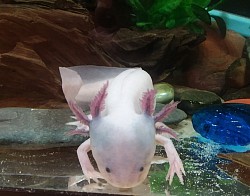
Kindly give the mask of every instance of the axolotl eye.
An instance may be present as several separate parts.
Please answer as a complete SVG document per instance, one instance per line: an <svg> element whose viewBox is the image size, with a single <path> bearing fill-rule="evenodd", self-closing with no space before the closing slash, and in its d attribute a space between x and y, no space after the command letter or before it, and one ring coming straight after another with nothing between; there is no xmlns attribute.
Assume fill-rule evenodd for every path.
<svg viewBox="0 0 250 196"><path fill-rule="evenodd" d="M110 168L106 167L106 171L107 173L111 173L111 172Z"/></svg>
<svg viewBox="0 0 250 196"><path fill-rule="evenodd" d="M144 167L140 167L139 171L142 172L144 169Z"/></svg>

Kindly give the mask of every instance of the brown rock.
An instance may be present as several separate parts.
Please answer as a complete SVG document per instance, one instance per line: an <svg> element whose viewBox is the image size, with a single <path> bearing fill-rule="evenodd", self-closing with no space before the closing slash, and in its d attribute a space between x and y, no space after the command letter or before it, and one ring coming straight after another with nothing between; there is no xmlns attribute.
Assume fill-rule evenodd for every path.
<svg viewBox="0 0 250 196"><path fill-rule="evenodd" d="M245 42L245 38L238 34L232 31L227 31L226 37L223 40L215 29L209 28L207 31L207 37L206 41L201 44L198 48L198 58L196 59L194 64L190 66L186 73L187 82L188 86L195 88L211 91L217 93L221 92L225 84L225 77L226 71L231 64L237 59L241 57Z"/></svg>
<svg viewBox="0 0 250 196"><path fill-rule="evenodd" d="M182 64L190 54L193 49L204 40L204 36L198 36L192 33L188 30L184 28L169 29L161 30L153 30L144 32L140 31L131 30L126 28L121 28L111 36L104 36L103 37L101 33L97 33L94 38L96 42L103 50L107 56L112 57L112 59L118 63L126 66L127 67L141 67L145 70L148 71L155 81L159 81L163 79L167 76L166 72L174 69Z"/></svg>
<svg viewBox="0 0 250 196"><path fill-rule="evenodd" d="M58 68L60 66L71 66L83 64L92 64L109 65L93 47L90 43L88 37L89 31L93 29L93 24L90 17L87 12L84 14L78 14L60 10L53 10L38 8L32 8L16 6L2 6L0 8L0 24L1 28L0 45L0 107L14 106L33 107L59 107L65 102L63 94L61 90L61 83Z"/></svg>
<svg viewBox="0 0 250 196"><path fill-rule="evenodd" d="M238 59L231 64L226 72L226 83L228 87L237 88L241 88L249 84L250 82L250 64L247 64L247 60L244 58L240 58L242 59Z"/></svg>
<svg viewBox="0 0 250 196"><path fill-rule="evenodd" d="M249 85L245 87L240 89L234 89L232 88L227 90L222 96L222 98L226 101L236 99L245 99L250 98L250 85Z"/></svg>

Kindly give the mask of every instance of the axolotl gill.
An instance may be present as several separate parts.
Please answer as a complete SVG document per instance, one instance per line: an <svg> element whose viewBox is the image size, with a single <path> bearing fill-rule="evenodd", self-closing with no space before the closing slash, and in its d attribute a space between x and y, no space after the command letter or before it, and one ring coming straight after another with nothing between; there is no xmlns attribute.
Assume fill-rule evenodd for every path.
<svg viewBox="0 0 250 196"><path fill-rule="evenodd" d="M77 150L77 153L81 167L86 179L98 182L98 179L103 179L113 186L121 188L129 188L137 186L145 180L149 171L154 155L157 144L164 146L170 166L166 179L171 183L174 175L176 173L182 184L185 173L182 162L170 138L175 138L176 134L171 129L161 122L165 118L175 109L178 103L174 102L167 105L158 113L154 115L155 105L155 92L151 78L148 73L139 68L128 69L120 68L108 68L93 66L79 66L75 68L60 68L60 72L62 77L62 87L69 106L78 121L70 124L77 125L76 129L71 131L70 134L77 134L88 135L91 137L81 144ZM92 165L88 156L88 151L92 151L93 156L97 164L99 171L96 171ZM90 101L90 115L86 115L81 108ZM164 131L169 137L161 135Z"/></svg>

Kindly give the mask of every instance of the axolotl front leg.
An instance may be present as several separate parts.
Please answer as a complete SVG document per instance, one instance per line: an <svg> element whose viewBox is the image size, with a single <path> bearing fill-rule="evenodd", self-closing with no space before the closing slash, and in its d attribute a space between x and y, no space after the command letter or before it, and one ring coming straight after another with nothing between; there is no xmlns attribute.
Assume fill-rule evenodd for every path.
<svg viewBox="0 0 250 196"><path fill-rule="evenodd" d="M103 178L100 172L97 172L92 165L90 161L89 157L87 153L91 150L90 143L90 139L88 139L78 147L77 152L78 157L81 167L86 179L87 179L90 184L90 179L92 179L96 182L98 182L98 178Z"/></svg>
<svg viewBox="0 0 250 196"><path fill-rule="evenodd" d="M155 137L156 143L163 146L167 155L170 167L169 168L168 174L166 176L166 180L170 179L169 180L169 184L171 184L175 173L176 173L181 183L184 184L182 174L186 175L185 174L185 171L181 160L171 140L171 139L168 138L159 134L164 133L162 132L166 133L171 137L176 139L177 137L176 133L170 128L168 127L164 124L162 122L177 106L179 102L171 102L171 103L164 106L161 111L156 114L153 116L155 123L156 133ZM151 90L151 91L146 92L144 96L149 102L148 106L142 106L145 108L151 108L146 110L146 113L148 113L148 115L152 115L153 111L152 107L155 96L155 91Z"/></svg>
<svg viewBox="0 0 250 196"><path fill-rule="evenodd" d="M73 135L75 134L86 135L87 132L88 134L89 129L79 128L83 124L88 127L91 121L92 117L96 117L97 117L104 107L104 100L107 94L106 95L106 90L108 85L108 81L102 88L97 95L93 100L90 105L91 115L90 114L91 117L88 117L76 103L77 102L69 102L68 104L75 116L78 121L78 123L74 124L79 126L76 130L72 130L69 134ZM96 182L100 182L98 180L98 178L104 179L100 172L97 172L92 165L89 158L88 153L91 149L90 139L88 139L78 147L77 152L78 157L81 167L86 179L87 179L89 183L91 178L93 180Z"/></svg>
<svg viewBox="0 0 250 196"><path fill-rule="evenodd" d="M158 134L156 134L155 138L157 143L163 146L167 155L170 167L168 173L166 177L166 180L170 179L169 180L169 184L171 184L175 173L176 173L182 185L183 183L184 185L182 174L182 172L185 176L185 170L184 170L182 162L171 140L170 139Z"/></svg>
<svg viewBox="0 0 250 196"><path fill-rule="evenodd" d="M84 142L78 147L77 152L78 157L81 167L86 179L87 179L90 184L90 179L91 179L98 183L98 178L103 178L100 172L97 172L92 165L88 155L88 152L91 151L90 139L89 139ZM76 129L69 132L69 135L75 135L77 134L85 136L88 134L89 129L85 129L86 126L87 128L91 120L90 119L75 102L69 102L69 106L78 121L73 123L67 123L71 125L76 125L77 127ZM82 124L86 125L84 127L83 129L82 126L83 128Z"/></svg>

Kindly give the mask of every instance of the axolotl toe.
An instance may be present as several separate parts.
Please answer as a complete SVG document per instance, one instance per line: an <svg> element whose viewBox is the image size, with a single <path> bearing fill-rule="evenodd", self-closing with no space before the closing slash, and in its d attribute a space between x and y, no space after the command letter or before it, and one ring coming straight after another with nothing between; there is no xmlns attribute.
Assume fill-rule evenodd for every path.
<svg viewBox="0 0 250 196"><path fill-rule="evenodd" d="M101 80L102 86L93 98L90 104L90 111L91 117L86 115L78 104L76 99L77 95L75 88L68 89L69 85L64 83L69 80L62 77L63 89L66 98L72 111L75 115L78 121L76 130L71 132L85 135L89 132L90 138L80 145L77 151L78 157L84 174L87 179L92 179L98 183L98 178L103 178L110 184L116 187L123 188L129 188L137 186L144 181L147 176L155 152L156 144L163 145L166 151L169 160L170 168L166 178L170 180L171 184L175 172L183 184L182 174L186 174L185 173L181 160L170 138L165 137L159 134L162 132L168 133L170 137L176 137L176 135L172 130L162 123L160 123L168 114L176 108L177 103L172 103L165 106L158 114L153 115L155 107L155 92L151 78L146 72L139 68L116 70L118 74L112 75L106 80ZM87 153L91 150L98 167L99 171L96 171L91 164ZM79 81L74 83L80 90L84 85L82 79L82 75L76 75ZM74 70L65 70L68 68L60 68L61 75L64 76L67 71L71 77ZM93 70L99 68L93 67Z"/></svg>

